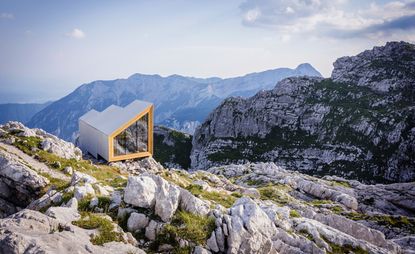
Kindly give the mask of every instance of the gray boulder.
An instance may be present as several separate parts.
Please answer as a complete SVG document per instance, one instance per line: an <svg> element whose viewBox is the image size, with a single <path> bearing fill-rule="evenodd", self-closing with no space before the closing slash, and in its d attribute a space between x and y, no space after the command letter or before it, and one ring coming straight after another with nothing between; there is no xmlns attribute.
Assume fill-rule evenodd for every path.
<svg viewBox="0 0 415 254"><path fill-rule="evenodd" d="M127 225L128 231L133 232L146 228L149 223L149 218L144 214L133 212L130 215L129 219L128 217Z"/></svg>

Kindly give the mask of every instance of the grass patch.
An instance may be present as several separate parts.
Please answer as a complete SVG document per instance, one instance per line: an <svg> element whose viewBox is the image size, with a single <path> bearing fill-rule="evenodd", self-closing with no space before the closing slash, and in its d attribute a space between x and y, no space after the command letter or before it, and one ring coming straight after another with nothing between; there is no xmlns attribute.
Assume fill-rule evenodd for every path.
<svg viewBox="0 0 415 254"><path fill-rule="evenodd" d="M41 145L41 138L37 137L16 137L16 139L13 145L27 154L32 155L36 152L36 149L40 149Z"/></svg>
<svg viewBox="0 0 415 254"><path fill-rule="evenodd" d="M185 173L183 173L179 171L164 171L159 175L167 181L177 185L183 188L185 188L191 184L192 183L192 179Z"/></svg>
<svg viewBox="0 0 415 254"><path fill-rule="evenodd" d="M250 179L245 182L245 183L250 186L257 186L263 184L263 182L259 180L256 180Z"/></svg>
<svg viewBox="0 0 415 254"><path fill-rule="evenodd" d="M334 213L340 215L342 215L340 214L344 212L344 211L342 207L338 205L336 205L331 207L330 206L330 210Z"/></svg>
<svg viewBox="0 0 415 254"><path fill-rule="evenodd" d="M90 239L91 242L96 245L102 245L107 242L118 241L118 242L122 241L122 233L114 231L114 227L111 221L101 216L95 214L89 213L81 213L82 216L80 220L72 222L72 224L80 227L86 229L98 229L98 234Z"/></svg>
<svg viewBox="0 0 415 254"><path fill-rule="evenodd" d="M331 181L333 186L338 186L348 188L352 188L352 187L348 182L342 181Z"/></svg>
<svg viewBox="0 0 415 254"><path fill-rule="evenodd" d="M46 193L47 189L53 189L57 191L61 191L65 189L70 186L70 182L57 178L55 178L46 173L38 173L42 176L48 179L50 183L49 184L43 191L45 193Z"/></svg>
<svg viewBox="0 0 415 254"><path fill-rule="evenodd" d="M406 217L407 216L401 216L379 215L367 215L360 213L355 212L351 212L349 213L343 213L342 215L352 220L358 221L359 220L366 220L375 222L379 225L384 226L390 228L397 228L402 229L413 234L415 234L415 219Z"/></svg>
<svg viewBox="0 0 415 254"><path fill-rule="evenodd" d="M62 194L62 197L61 204L67 204L65 203L69 202L69 200L73 198L74 194L74 192L72 191L70 192L66 192Z"/></svg>
<svg viewBox="0 0 415 254"><path fill-rule="evenodd" d="M343 216L351 220L358 221L363 220L375 222L376 224L390 228L398 228L406 231L411 234L415 234L415 219L404 216L378 215L368 215L356 212L345 212L341 206L336 205L329 209L334 213Z"/></svg>
<svg viewBox="0 0 415 254"><path fill-rule="evenodd" d="M169 244L173 246L178 251L179 244L176 239L180 238L194 243L198 245L204 245L209 237L210 237L211 233L215 228L215 221L213 218L199 215L183 211L178 211L175 215L171 223L172 224L166 224L161 233L157 237L156 241L153 242L152 246L150 246L152 250L157 251L158 246L165 244Z"/></svg>
<svg viewBox="0 0 415 254"><path fill-rule="evenodd" d="M329 251L326 253L333 254L347 254L351 253L358 254L368 254L369 252L361 247L359 246L353 246L348 244L341 246L336 244L329 241L328 240L328 239L321 235L322 239L330 245L331 251Z"/></svg>
<svg viewBox="0 0 415 254"><path fill-rule="evenodd" d="M284 185L270 185L258 188L259 194L260 192L260 198L263 200L270 200L275 202L281 205L284 205L290 202L290 198L287 192L289 189L289 187Z"/></svg>
<svg viewBox="0 0 415 254"><path fill-rule="evenodd" d="M306 230L305 229L301 229L298 233L303 236L307 238L308 240L313 241L314 241L314 239L312 235Z"/></svg>
<svg viewBox="0 0 415 254"><path fill-rule="evenodd" d="M212 191L210 192L203 190L202 186L192 184L192 185L187 186L186 189L190 191L195 196L203 199L212 201L221 205L227 208L229 208L233 205L237 198L224 192L220 192Z"/></svg>
<svg viewBox="0 0 415 254"><path fill-rule="evenodd" d="M300 218L301 216L299 212L295 210L291 209L290 212L290 217L293 218Z"/></svg>

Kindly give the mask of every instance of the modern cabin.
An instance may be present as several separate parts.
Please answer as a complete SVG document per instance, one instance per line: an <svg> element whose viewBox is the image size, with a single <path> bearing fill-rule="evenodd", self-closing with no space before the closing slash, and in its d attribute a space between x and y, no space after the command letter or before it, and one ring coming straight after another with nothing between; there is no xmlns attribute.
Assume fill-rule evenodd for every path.
<svg viewBox="0 0 415 254"><path fill-rule="evenodd" d="M152 156L153 152L153 104L145 101L136 100L124 107L112 105L100 112L93 109L88 112L79 118L79 144L82 150L90 154L96 158L102 158L109 162L137 158Z"/></svg>

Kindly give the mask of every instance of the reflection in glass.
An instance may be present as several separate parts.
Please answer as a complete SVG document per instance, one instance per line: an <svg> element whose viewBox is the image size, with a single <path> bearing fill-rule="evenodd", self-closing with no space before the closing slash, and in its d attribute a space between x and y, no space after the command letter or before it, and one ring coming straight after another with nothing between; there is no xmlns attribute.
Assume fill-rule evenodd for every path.
<svg viewBox="0 0 415 254"><path fill-rule="evenodd" d="M122 132L113 139L114 155L115 156L130 154L141 152L145 152L149 150L147 146L148 142L148 113L141 118L135 122Z"/></svg>

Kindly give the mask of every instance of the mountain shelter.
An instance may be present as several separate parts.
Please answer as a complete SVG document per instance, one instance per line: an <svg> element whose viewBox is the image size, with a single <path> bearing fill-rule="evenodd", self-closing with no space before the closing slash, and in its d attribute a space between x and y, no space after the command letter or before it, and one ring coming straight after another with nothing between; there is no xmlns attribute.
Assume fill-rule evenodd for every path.
<svg viewBox="0 0 415 254"><path fill-rule="evenodd" d="M153 152L153 103L136 100L124 107L120 107L113 104L101 112L99 112L93 109L88 112L79 118L79 144L82 150L86 151L96 158L102 158L109 162L114 161L145 157L152 156Z"/></svg>

